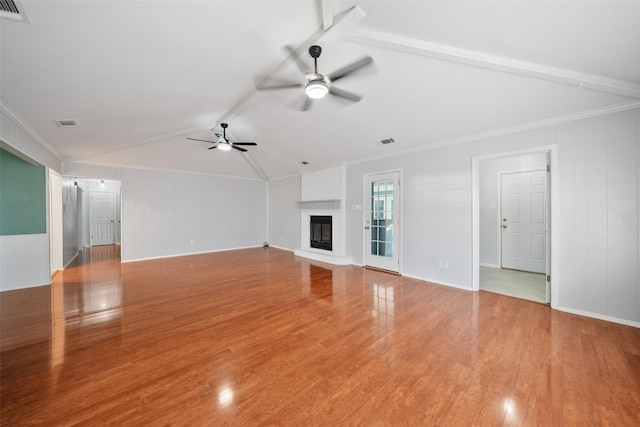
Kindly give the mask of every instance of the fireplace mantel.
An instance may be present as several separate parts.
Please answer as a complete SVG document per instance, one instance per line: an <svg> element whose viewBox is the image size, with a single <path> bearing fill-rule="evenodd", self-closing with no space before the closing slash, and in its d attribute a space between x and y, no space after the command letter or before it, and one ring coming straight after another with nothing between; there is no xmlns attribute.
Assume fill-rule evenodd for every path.
<svg viewBox="0 0 640 427"><path fill-rule="evenodd" d="M321 200L299 201L297 202L299 209L340 209L341 199L330 199L328 200Z"/></svg>

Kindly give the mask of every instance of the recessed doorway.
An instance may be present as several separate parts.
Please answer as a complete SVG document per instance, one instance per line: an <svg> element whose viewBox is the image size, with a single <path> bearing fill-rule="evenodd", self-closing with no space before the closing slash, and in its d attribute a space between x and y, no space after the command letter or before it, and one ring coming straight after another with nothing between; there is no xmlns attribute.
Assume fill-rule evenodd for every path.
<svg viewBox="0 0 640 427"><path fill-rule="evenodd" d="M473 289L493 292L544 303L551 303L558 291L552 287L553 253L553 243L551 206L552 200L554 147L473 158L473 231L474 235L473 256Z"/></svg>

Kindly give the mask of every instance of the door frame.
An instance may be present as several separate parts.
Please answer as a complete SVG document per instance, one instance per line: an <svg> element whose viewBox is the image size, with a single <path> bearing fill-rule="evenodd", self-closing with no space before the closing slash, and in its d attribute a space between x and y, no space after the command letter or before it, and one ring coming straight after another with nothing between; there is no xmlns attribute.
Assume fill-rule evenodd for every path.
<svg viewBox="0 0 640 427"><path fill-rule="evenodd" d="M550 250L549 251L549 262L546 266L550 272L551 286L549 302L552 309L559 309L558 299L561 282L559 275L559 235L558 231L560 214L559 209L559 178L558 145L548 145L527 149L502 152L472 157L472 291L479 291L480 247L480 163L484 160L535 153L548 153L550 172L548 183L549 194L548 195L550 216L548 225Z"/></svg>
<svg viewBox="0 0 640 427"><path fill-rule="evenodd" d="M101 191L101 181L105 181L106 185L112 185L113 190L116 191L116 244L120 244L122 253L125 249L123 231L123 224L125 224L123 200L124 187L122 179L112 178L99 178L71 176L74 180L79 182L80 196L78 200L79 207L78 218L79 249L90 247L90 206L91 202L90 197L91 190Z"/></svg>
<svg viewBox="0 0 640 427"><path fill-rule="evenodd" d="M52 169L47 168L48 172L47 180L48 192L48 215L47 219L48 223L50 254L50 273L52 277L58 271L64 270L64 264L63 253L64 249L63 244L64 233L63 226L63 213L64 209L62 192L63 180L62 175Z"/></svg>
<svg viewBox="0 0 640 427"><path fill-rule="evenodd" d="M403 173L402 169L390 169L392 170L377 171L363 174L363 202L362 209L363 213L361 226L363 231L362 246L362 262L363 266L367 266L366 261L367 251L369 250L367 233L364 232L364 228L369 215L369 210L368 206L370 201L368 197L369 191L367 184L368 179L374 176L394 173L398 173L398 189L397 193L400 203L396 203L394 198L394 207L397 211L396 221L394 223L394 243L396 243L396 251L398 259L398 274L402 274L403 268L402 269L403 261L401 254L403 211L402 207L403 199L402 189Z"/></svg>

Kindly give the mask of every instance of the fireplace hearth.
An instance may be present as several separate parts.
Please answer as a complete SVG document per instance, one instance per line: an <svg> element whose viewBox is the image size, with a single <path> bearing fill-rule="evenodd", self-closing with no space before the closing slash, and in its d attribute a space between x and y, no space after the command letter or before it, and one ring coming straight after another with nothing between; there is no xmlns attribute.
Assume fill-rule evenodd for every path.
<svg viewBox="0 0 640 427"><path fill-rule="evenodd" d="M318 216L312 215L310 218L310 247L323 250L332 251L332 216Z"/></svg>

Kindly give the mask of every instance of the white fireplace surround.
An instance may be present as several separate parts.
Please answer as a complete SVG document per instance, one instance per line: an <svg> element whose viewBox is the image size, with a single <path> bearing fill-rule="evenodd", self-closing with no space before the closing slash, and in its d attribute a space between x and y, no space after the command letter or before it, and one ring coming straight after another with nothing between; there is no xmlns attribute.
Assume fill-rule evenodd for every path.
<svg viewBox="0 0 640 427"><path fill-rule="evenodd" d="M295 255L323 262L339 265L348 265L353 264L353 257L346 256L345 225L345 217L344 206L341 202L344 196L344 166L314 172L302 175L302 199L298 204L300 209L301 221L300 235L301 239L300 246L293 251ZM310 248L310 216L332 216L332 251Z"/></svg>
<svg viewBox="0 0 640 427"><path fill-rule="evenodd" d="M295 255L333 264L340 265L349 265L353 263L353 258L345 255L344 222L344 215L339 210L315 209L303 209L301 212L301 246L293 251ZM332 251L313 248L310 245L310 217L318 215L332 216Z"/></svg>

